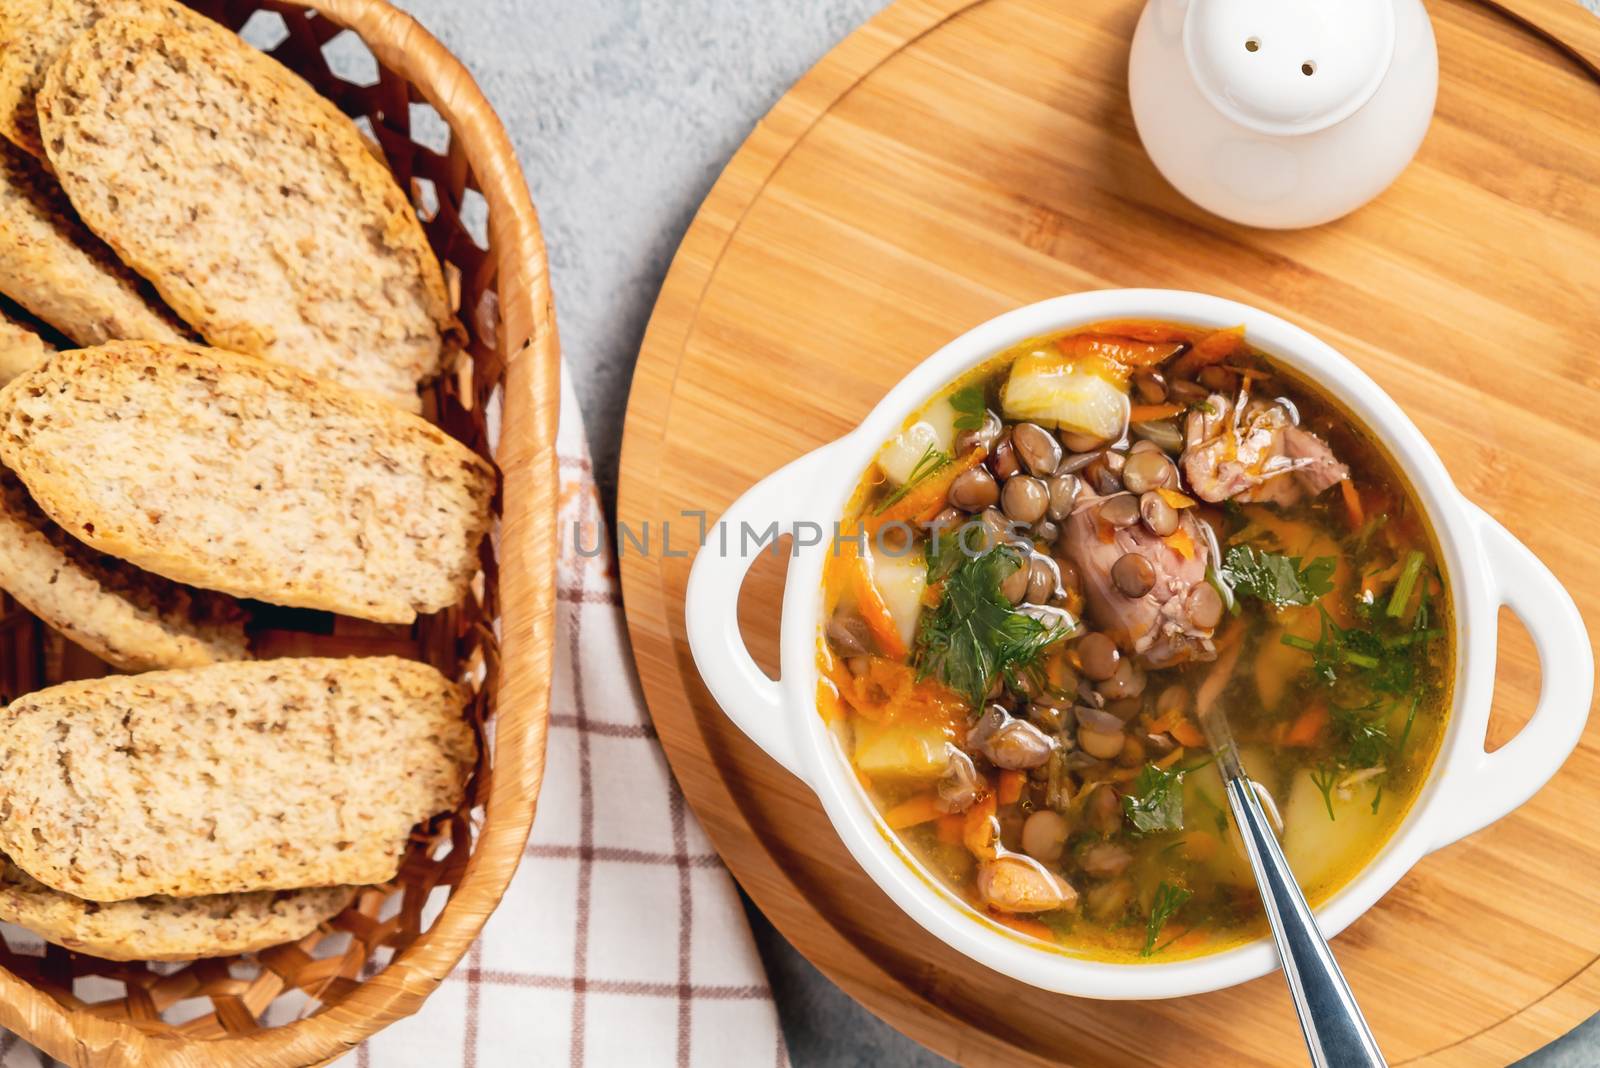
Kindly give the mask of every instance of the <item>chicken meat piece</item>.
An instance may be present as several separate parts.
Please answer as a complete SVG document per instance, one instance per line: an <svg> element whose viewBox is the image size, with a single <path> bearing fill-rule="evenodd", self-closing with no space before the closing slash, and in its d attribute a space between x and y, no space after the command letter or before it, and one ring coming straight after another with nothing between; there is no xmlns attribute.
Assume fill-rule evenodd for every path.
<svg viewBox="0 0 1600 1068"><path fill-rule="evenodd" d="M1219 600L1206 579L1213 541L1191 509L1181 510L1178 533L1163 539L1142 523L1117 528L1100 515L1103 505L1117 496L1100 497L1089 495L1081 498L1067 522L1063 538L1068 555L1080 573L1090 621L1128 654L1138 656L1148 668L1160 668L1195 660L1205 661L1215 658L1214 633L1220 619ZM1129 596L1116 582L1112 573L1119 560L1134 553L1150 564L1154 580L1142 596Z"/></svg>
<svg viewBox="0 0 1600 1068"><path fill-rule="evenodd" d="M1243 387L1235 401L1215 393L1188 415L1181 465L1190 489L1202 499L1214 503L1231 500L1243 503L1266 503L1287 507L1322 492L1348 477L1348 468L1337 460L1329 446L1317 435L1297 425L1295 413L1283 403L1253 400Z"/></svg>
<svg viewBox="0 0 1600 1068"><path fill-rule="evenodd" d="M1007 853L979 864L976 881L978 892L984 903L998 910L1013 913L1033 913L1073 908L1077 905L1078 893L1071 885L1033 858L1024 855Z"/></svg>

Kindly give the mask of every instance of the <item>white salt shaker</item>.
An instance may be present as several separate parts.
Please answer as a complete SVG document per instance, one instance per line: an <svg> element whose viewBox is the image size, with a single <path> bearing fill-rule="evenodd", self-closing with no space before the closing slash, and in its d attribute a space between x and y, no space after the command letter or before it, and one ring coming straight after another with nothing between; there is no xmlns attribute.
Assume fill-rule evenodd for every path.
<svg viewBox="0 0 1600 1068"><path fill-rule="evenodd" d="M1386 189L1416 154L1432 117L1438 81L1437 51L1431 25L1420 0L1148 0L1134 35L1129 70L1130 97L1136 125L1147 152L1165 177L1189 199L1221 217L1260 228L1312 227L1349 213Z"/></svg>

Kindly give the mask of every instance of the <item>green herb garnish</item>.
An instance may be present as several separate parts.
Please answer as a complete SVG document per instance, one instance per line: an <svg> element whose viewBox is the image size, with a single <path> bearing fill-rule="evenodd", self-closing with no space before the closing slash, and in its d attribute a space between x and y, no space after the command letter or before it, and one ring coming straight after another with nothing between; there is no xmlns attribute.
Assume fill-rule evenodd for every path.
<svg viewBox="0 0 1600 1068"><path fill-rule="evenodd" d="M1386 612L1387 616L1392 619L1397 619L1403 616L1407 605L1416 586L1424 561L1424 554L1418 550L1412 550L1407 556L1399 578L1391 595Z"/></svg>
<svg viewBox="0 0 1600 1068"><path fill-rule="evenodd" d="M926 449L913 468L905 483L884 499L875 510L875 514L882 514L905 497L922 482L952 462L950 456L930 445Z"/></svg>
<svg viewBox="0 0 1600 1068"><path fill-rule="evenodd" d="M1336 819L1332 804L1332 792L1337 780L1337 770L1327 765L1323 765L1310 770L1310 778L1313 784L1318 788L1324 799L1326 808L1330 821Z"/></svg>
<svg viewBox="0 0 1600 1068"><path fill-rule="evenodd" d="M945 575L943 596L936 608L924 613L918 634L916 660L919 679L933 675L967 699L973 708L979 708L997 676L1016 678L1033 667L1048 646L1070 634L1075 627L1062 623L1047 624L1015 609L1000 591L1005 580L1029 562L1023 552L1011 546L997 546L974 558L947 547L940 555L954 561Z"/></svg>
<svg viewBox="0 0 1600 1068"><path fill-rule="evenodd" d="M1168 920L1193 896L1190 890L1162 881L1158 886L1152 901L1151 912L1146 925L1146 938L1140 956L1148 957L1171 944L1170 941L1157 948L1156 941Z"/></svg>
<svg viewBox="0 0 1600 1068"><path fill-rule="evenodd" d="M1336 818L1332 802L1332 793L1343 773L1392 763L1392 759L1403 750L1420 697L1413 699L1405 730L1398 742L1391 740L1388 725L1393 706L1374 701L1362 706L1353 708L1330 704L1332 730L1340 748L1327 762L1311 770L1310 779L1323 795L1330 821ZM1376 789L1372 811L1376 813L1383 786L1382 781L1375 783Z"/></svg>
<svg viewBox="0 0 1600 1068"><path fill-rule="evenodd" d="M1330 703L1331 720L1334 733L1343 745L1343 751L1336 758L1339 765L1347 769L1361 769L1378 766L1386 760L1391 751L1386 709L1374 702L1357 708L1346 708Z"/></svg>
<svg viewBox="0 0 1600 1068"><path fill-rule="evenodd" d="M1371 692L1394 695L1409 695L1422 680L1429 642L1444 631L1429 626L1431 615L1428 592L1424 585L1421 602L1409 628L1401 633L1381 634L1378 630L1390 621L1386 614L1375 621L1372 629L1338 626L1319 603L1320 631L1317 641L1285 632L1280 639L1281 643L1311 653L1313 677L1331 687L1343 678L1363 683Z"/></svg>
<svg viewBox="0 0 1600 1068"><path fill-rule="evenodd" d="M1159 768L1152 764L1146 764L1134 782L1131 790L1122 796L1124 815L1139 834L1182 830L1184 825L1184 811L1182 785L1185 772Z"/></svg>
<svg viewBox="0 0 1600 1068"><path fill-rule="evenodd" d="M1414 676L1413 663L1410 656L1395 656L1385 659L1386 650L1381 639L1373 632L1354 627L1344 628L1335 623L1322 606L1318 605L1321 629L1317 641L1290 633L1282 634L1281 643L1310 653L1312 657L1312 675L1328 686L1339 681L1344 668L1349 667L1369 674L1367 680L1372 688L1388 692L1402 692L1408 688Z"/></svg>
<svg viewBox="0 0 1600 1068"><path fill-rule="evenodd" d="M958 390L950 396L949 401L952 408L959 413L953 425L957 430L977 430L982 428L987 417L986 395L983 386L975 385Z"/></svg>
<svg viewBox="0 0 1600 1068"><path fill-rule="evenodd" d="M1302 559L1240 545L1228 550L1223 567L1217 571L1217 578L1237 596L1250 596L1277 607L1308 605L1332 590L1332 577L1337 563L1333 557L1319 557L1302 567Z"/></svg>
<svg viewBox="0 0 1600 1068"><path fill-rule="evenodd" d="M1365 552L1373 537L1388 521L1388 513L1380 513L1368 519L1351 537L1352 544L1358 554Z"/></svg>

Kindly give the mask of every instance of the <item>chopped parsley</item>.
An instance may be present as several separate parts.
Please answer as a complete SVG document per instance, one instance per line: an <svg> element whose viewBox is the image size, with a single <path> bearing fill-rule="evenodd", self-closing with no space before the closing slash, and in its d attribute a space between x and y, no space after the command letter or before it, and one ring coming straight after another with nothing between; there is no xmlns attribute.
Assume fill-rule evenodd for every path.
<svg viewBox="0 0 1600 1068"><path fill-rule="evenodd" d="M958 390L950 396L949 403L958 414L953 426L959 430L978 430L982 428L987 418L986 395L983 386L975 385Z"/></svg>
<svg viewBox="0 0 1600 1068"><path fill-rule="evenodd" d="M1333 589L1332 578L1337 563L1333 557L1318 557L1302 567L1302 558L1273 553L1240 544L1228 550L1223 567L1217 571L1217 578L1235 597L1250 596L1276 607L1309 605Z"/></svg>
<svg viewBox="0 0 1600 1068"><path fill-rule="evenodd" d="M1349 769L1363 769L1377 766L1385 762L1391 751L1388 727L1388 708L1374 702L1361 707L1347 708L1330 704L1331 721L1334 735L1343 749L1334 757L1340 766Z"/></svg>
<svg viewBox="0 0 1600 1068"><path fill-rule="evenodd" d="M1158 886L1152 901L1151 910L1146 926L1146 937L1140 956L1148 957L1166 947L1170 942L1157 946L1156 942L1169 919L1193 896L1191 890L1163 881Z"/></svg>
<svg viewBox="0 0 1600 1068"><path fill-rule="evenodd" d="M1429 643L1444 631L1431 626L1431 604L1426 584L1422 586L1421 601L1410 626L1397 629L1386 611L1368 610L1365 614L1371 627L1340 627L1319 603L1320 629L1317 640L1289 633L1282 634L1281 643L1312 654L1311 674L1325 685L1332 686L1344 680L1362 684L1373 693L1401 696L1411 694L1423 679Z"/></svg>
<svg viewBox="0 0 1600 1068"><path fill-rule="evenodd" d="M1311 780L1323 797L1330 821L1336 819L1332 803L1332 794L1338 778L1338 770L1332 766L1324 764L1312 769L1309 774Z"/></svg>
<svg viewBox="0 0 1600 1068"><path fill-rule="evenodd" d="M997 676L1013 679L1034 668L1047 647L1071 633L1072 627L1059 623L1048 624L1015 609L1001 592L1002 583L1021 567L1029 565L1024 552L1003 544L973 558L947 546L929 560L930 578L937 574L944 581L943 595L936 608L924 613L917 637L916 663L919 679L934 676L967 699L972 708L979 708Z"/></svg>
<svg viewBox="0 0 1600 1068"><path fill-rule="evenodd" d="M1357 707L1346 707L1330 704L1331 722L1336 749L1327 760L1310 771L1311 781L1322 794L1330 820L1336 819L1332 802L1333 792L1344 775L1355 771L1386 766L1392 777L1394 761L1404 751L1421 699L1420 693L1413 695L1402 733L1398 739L1391 738L1390 727L1395 704L1376 701ZM1371 810L1376 813L1382 798L1383 781L1376 781Z"/></svg>
<svg viewBox="0 0 1600 1068"><path fill-rule="evenodd" d="M1184 829L1183 785L1184 771L1164 769L1146 763L1129 791L1122 796L1124 814L1137 833L1143 834Z"/></svg>

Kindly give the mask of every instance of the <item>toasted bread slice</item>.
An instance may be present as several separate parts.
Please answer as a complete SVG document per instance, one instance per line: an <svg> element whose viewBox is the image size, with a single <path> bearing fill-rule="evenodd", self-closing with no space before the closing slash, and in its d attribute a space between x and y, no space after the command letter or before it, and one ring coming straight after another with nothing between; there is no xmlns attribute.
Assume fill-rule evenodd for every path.
<svg viewBox="0 0 1600 1068"><path fill-rule="evenodd" d="M250 952L297 941L346 909L358 891L354 886L211 895L187 898L153 896L109 903L91 902L48 888L4 858L0 858L0 919L21 925L53 944L108 960L182 961Z"/></svg>
<svg viewBox="0 0 1600 1068"><path fill-rule="evenodd" d="M184 341L183 328L129 269L122 265L108 247L83 227L57 183L32 160L9 144L0 143L0 291L77 343L86 346L113 339Z"/></svg>
<svg viewBox="0 0 1600 1068"><path fill-rule="evenodd" d="M189 589L87 548L65 534L37 509L23 486L6 470L0 467L0 586L32 613L79 646L117 668L130 671L197 666L247 658L246 614L236 602L221 594Z"/></svg>
<svg viewBox="0 0 1600 1068"><path fill-rule="evenodd" d="M395 877L410 833L418 822L458 807L477 754L473 731L462 715L466 693L428 665L396 658L252 661L63 684L14 700L0 723L0 851L44 885L90 901L118 901L152 895L182 897L276 889L384 883Z"/></svg>
<svg viewBox="0 0 1600 1068"><path fill-rule="evenodd" d="M61 353L0 391L0 462L17 474L41 509L69 534L87 545L177 582L287 606L321 609L380 622L404 623L459 602L478 569L477 549L486 531L495 478L491 465L421 418L283 366L213 349L119 342Z"/></svg>
<svg viewBox="0 0 1600 1068"><path fill-rule="evenodd" d="M355 124L295 75L216 24L194 19L160 21L118 16L102 19L71 41L51 69L36 100L44 145L62 185L85 222L213 345L283 363L415 411L421 409L416 387L440 371L446 333L454 326L444 279L414 209L385 165L370 155Z"/></svg>
<svg viewBox="0 0 1600 1068"><path fill-rule="evenodd" d="M0 388L17 376L42 364L56 349L54 343L44 337L39 326L25 311L7 298L0 296Z"/></svg>
<svg viewBox="0 0 1600 1068"><path fill-rule="evenodd" d="M45 157L37 123L36 97L45 80L47 70L70 40L101 19L113 15L134 15L155 19L197 19L202 17L172 0L0 0L0 135L39 160Z"/></svg>

